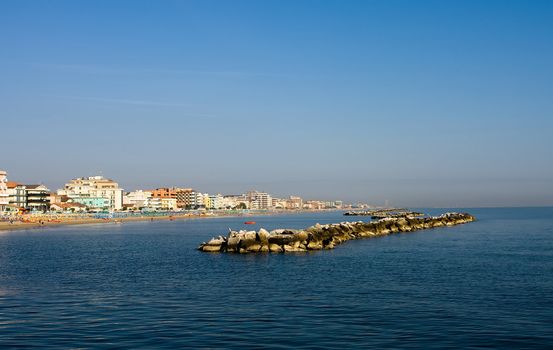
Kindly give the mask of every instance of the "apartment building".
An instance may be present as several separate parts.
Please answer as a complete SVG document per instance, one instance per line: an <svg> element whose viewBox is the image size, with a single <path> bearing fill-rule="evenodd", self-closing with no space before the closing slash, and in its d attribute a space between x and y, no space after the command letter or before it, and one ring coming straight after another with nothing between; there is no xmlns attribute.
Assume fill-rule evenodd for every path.
<svg viewBox="0 0 553 350"><path fill-rule="evenodd" d="M64 188L57 191L58 195L66 195L74 202L84 204L91 208L115 210L121 210L123 206L123 190L117 183L110 179L100 176L92 176L73 179L64 186Z"/></svg>

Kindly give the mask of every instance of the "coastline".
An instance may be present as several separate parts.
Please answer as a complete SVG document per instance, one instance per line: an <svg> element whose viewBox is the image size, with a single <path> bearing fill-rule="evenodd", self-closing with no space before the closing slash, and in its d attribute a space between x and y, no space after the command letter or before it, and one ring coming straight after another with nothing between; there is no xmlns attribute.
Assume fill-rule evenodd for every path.
<svg viewBox="0 0 553 350"><path fill-rule="evenodd" d="M277 211L238 213L210 213L209 215L201 214L193 214L189 213L158 216L134 216L114 218L66 218L54 221L49 221L47 217L43 219L38 219L38 222L23 222L19 221L12 223L4 221L0 221L0 233L3 232L25 230L72 225L105 224L119 224L127 222L153 221L171 221L195 219L224 218L222 217L243 217L266 216L312 212L331 211L329 210L306 210L302 211Z"/></svg>
<svg viewBox="0 0 553 350"><path fill-rule="evenodd" d="M127 222L144 221L157 221L178 220L198 218L208 217L212 217L214 216L192 215L180 215L171 217L167 216L153 217L130 217L109 219L95 218L91 218L83 219L85 218L56 221L28 222L18 222L11 224L7 222L0 222L0 232L5 231L11 231L31 229L38 229L46 227L52 227L72 225L101 224L114 224Z"/></svg>

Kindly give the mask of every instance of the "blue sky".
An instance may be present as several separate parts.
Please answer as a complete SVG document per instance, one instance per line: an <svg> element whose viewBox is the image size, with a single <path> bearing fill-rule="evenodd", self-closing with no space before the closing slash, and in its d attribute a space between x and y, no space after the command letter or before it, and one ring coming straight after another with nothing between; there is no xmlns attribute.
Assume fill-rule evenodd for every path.
<svg viewBox="0 0 553 350"><path fill-rule="evenodd" d="M484 206L553 205L553 1L291 1L1 1L0 6L0 117L3 149L0 154L0 167L8 171L11 179L26 182L43 182L54 190L71 178L101 173L119 182L127 190L164 186L190 186L208 192L238 193L255 188L279 195L296 194L309 198L338 199L411 206Z"/></svg>

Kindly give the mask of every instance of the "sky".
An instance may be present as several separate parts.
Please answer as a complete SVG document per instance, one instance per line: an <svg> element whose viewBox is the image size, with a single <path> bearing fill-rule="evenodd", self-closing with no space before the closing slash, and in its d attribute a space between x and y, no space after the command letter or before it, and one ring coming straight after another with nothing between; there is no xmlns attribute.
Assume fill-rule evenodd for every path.
<svg viewBox="0 0 553 350"><path fill-rule="evenodd" d="M168 186L191 187L203 192L230 194L256 189L280 196L295 194L304 197L417 207L532 206L553 205L553 1L397 1L310 1L306 0L248 1L46 1L4 0L0 2L0 168L7 171L10 180L28 183L44 183L54 191L72 178L100 174L118 181L125 190Z"/></svg>

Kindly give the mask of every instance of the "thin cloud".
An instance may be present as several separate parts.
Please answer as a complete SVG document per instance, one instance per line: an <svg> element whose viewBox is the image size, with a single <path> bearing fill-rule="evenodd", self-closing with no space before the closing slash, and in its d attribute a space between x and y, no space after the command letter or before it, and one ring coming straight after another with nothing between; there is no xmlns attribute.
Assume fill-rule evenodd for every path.
<svg viewBox="0 0 553 350"><path fill-rule="evenodd" d="M170 69L148 68L135 68L113 67L98 65L76 64L37 63L37 62L29 63L29 65L41 69L45 69L85 74L155 74L178 75L189 75L208 76L233 78L258 77L285 77L288 75L280 74L265 73L255 72L231 71L204 70L182 69Z"/></svg>
<svg viewBox="0 0 553 350"><path fill-rule="evenodd" d="M89 96L56 96L56 97L64 99L81 100L94 101L115 103L135 105L154 106L180 107L189 107L189 105L183 104L162 102L143 100L122 99L118 98L91 97Z"/></svg>
<svg viewBox="0 0 553 350"><path fill-rule="evenodd" d="M144 100L123 99L117 98L94 97L90 96L49 96L56 98L70 100L79 100L99 102L141 106L166 107L190 107L190 105L184 104L175 103ZM214 118L217 116L206 114L202 114L188 113L186 114L180 114L183 116L197 117L206 118Z"/></svg>

